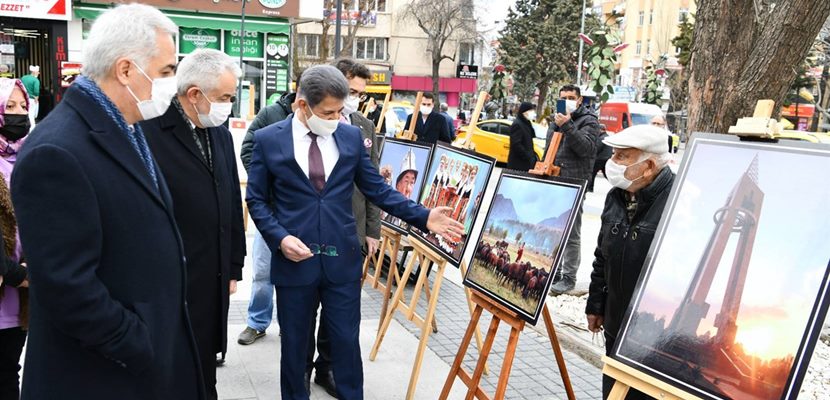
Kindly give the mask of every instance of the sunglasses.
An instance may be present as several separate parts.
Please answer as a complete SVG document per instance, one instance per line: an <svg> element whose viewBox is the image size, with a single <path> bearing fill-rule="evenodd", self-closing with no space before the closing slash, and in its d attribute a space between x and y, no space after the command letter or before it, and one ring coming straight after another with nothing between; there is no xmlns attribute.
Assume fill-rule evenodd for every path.
<svg viewBox="0 0 830 400"><path fill-rule="evenodd" d="M337 250L335 246L323 245L312 243L308 245L310 250L313 255L323 255L327 256L332 257L338 256Z"/></svg>

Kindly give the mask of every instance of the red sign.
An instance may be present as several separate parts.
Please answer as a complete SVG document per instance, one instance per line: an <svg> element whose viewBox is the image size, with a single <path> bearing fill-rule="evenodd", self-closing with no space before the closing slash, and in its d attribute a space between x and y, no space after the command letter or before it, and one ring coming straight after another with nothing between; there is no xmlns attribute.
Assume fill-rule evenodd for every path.
<svg viewBox="0 0 830 400"><path fill-rule="evenodd" d="M63 20L67 21L71 20L71 0L0 0L0 16L39 19Z"/></svg>

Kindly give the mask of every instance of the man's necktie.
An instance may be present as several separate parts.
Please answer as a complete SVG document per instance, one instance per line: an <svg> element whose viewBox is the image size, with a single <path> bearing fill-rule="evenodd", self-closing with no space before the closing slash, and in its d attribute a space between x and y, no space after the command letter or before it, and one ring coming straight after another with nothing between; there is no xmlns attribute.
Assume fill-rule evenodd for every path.
<svg viewBox="0 0 830 400"><path fill-rule="evenodd" d="M313 133L308 133L312 141L310 146L308 155L309 163L309 179L314 187L321 193L325 185L325 173L322 155L317 143L317 135Z"/></svg>

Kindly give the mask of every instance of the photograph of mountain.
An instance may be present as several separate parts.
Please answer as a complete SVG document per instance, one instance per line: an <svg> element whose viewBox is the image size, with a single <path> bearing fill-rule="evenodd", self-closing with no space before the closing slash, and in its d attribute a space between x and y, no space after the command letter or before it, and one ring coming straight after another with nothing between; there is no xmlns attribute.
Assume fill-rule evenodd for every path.
<svg viewBox="0 0 830 400"><path fill-rule="evenodd" d="M583 184L558 178L531 177L524 174L505 172L501 177L474 252L464 284L481 292L513 310L532 324L536 323L559 261L561 250L566 241L584 190Z"/></svg>

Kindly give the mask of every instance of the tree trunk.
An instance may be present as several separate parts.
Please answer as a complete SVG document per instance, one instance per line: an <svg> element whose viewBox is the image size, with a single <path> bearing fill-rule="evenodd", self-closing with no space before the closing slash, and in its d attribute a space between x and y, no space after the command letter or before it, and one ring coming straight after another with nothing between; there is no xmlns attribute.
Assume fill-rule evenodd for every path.
<svg viewBox="0 0 830 400"><path fill-rule="evenodd" d="M437 58L433 56L432 63L432 91L434 98L434 103L436 104L440 103L439 93L440 81L439 71L442 58L439 53L439 55Z"/></svg>
<svg viewBox="0 0 830 400"><path fill-rule="evenodd" d="M536 112L538 116L544 115L544 111L545 101L547 96L550 89L550 85L546 80L536 87L538 88L539 94L536 105Z"/></svg>
<svg viewBox="0 0 830 400"><path fill-rule="evenodd" d="M751 116L757 101L763 99L771 99L781 104L796 76L795 66L804 60L816 36L830 13L830 0L779 0L771 13L767 7L759 11L757 20L753 0L699 0L689 72L689 132L704 132L727 133L729 127L735 124L738 118Z"/></svg>

